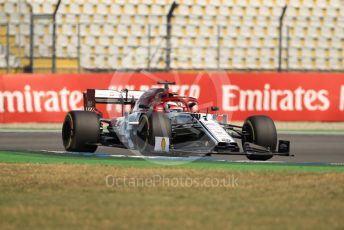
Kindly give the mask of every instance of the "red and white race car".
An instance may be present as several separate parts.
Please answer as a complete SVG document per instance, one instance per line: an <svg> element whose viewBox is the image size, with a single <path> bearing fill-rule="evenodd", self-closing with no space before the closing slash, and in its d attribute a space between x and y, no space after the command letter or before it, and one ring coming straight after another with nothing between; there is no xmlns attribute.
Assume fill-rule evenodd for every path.
<svg viewBox="0 0 344 230"><path fill-rule="evenodd" d="M143 154L168 155L206 155L217 154L246 155L249 160L269 160L273 155L289 156L289 141L281 140L277 142L277 134L274 122L268 116L254 116L248 117L242 127L218 121L218 115L208 113L209 109L213 113L217 111L218 107L211 107L204 113L200 113L197 98L180 96L172 92L168 87L174 82L157 82L165 86L161 88L154 88L147 91L133 91L125 90L121 91L88 89L84 94L84 111L72 111L67 114L63 124L62 137L64 146L67 151L80 152L95 152L99 145L137 150ZM105 104L121 104L123 109L125 105L130 105L130 112L122 112L123 116L110 119L104 119L101 113L95 106L100 103Z"/></svg>

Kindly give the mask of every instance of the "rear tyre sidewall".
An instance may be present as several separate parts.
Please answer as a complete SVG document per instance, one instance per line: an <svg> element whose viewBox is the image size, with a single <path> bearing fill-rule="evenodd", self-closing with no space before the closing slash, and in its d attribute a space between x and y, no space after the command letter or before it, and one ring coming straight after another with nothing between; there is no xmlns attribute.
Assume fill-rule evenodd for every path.
<svg viewBox="0 0 344 230"><path fill-rule="evenodd" d="M265 147L270 148L271 151L275 151L277 144L277 133L275 125L273 121L270 117L264 116L251 116L246 119L243 126L243 131L249 134L243 138L242 143L244 149L244 142L249 142L257 145ZM273 155L247 155L248 160L252 160L263 161L271 159Z"/></svg>
<svg viewBox="0 0 344 230"><path fill-rule="evenodd" d="M96 113L85 111L70 111L66 116L63 124L62 133L62 138L64 147L67 151L80 152L95 152L98 146L96 145L99 141L100 135L100 123L98 115Z"/></svg>
<svg viewBox="0 0 344 230"><path fill-rule="evenodd" d="M150 128L151 129L150 125L149 118L146 114L142 114L139 120L139 130L137 130L137 134L134 136L136 148L143 154L145 155L149 153L151 150L150 151L149 141L149 137L151 132Z"/></svg>

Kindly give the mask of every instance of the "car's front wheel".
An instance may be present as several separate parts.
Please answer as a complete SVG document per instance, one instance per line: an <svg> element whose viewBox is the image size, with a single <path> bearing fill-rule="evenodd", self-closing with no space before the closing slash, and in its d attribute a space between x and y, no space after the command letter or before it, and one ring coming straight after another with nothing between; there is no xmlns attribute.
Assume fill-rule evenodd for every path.
<svg viewBox="0 0 344 230"><path fill-rule="evenodd" d="M246 119L243 126L242 130L244 135L242 141L243 149L245 142L249 142L254 144L268 148L272 151L276 150L277 142L277 133L275 125L273 121L270 117L264 116L251 116ZM253 160L264 161L272 158L273 154L265 155L257 155L251 154L246 156L249 160Z"/></svg>
<svg viewBox="0 0 344 230"><path fill-rule="evenodd" d="M135 139L136 148L143 154L150 154L154 153L154 149L155 145L156 137L171 138L171 126L170 121L167 116L163 113L157 112L153 112L151 113L143 114L140 118Z"/></svg>

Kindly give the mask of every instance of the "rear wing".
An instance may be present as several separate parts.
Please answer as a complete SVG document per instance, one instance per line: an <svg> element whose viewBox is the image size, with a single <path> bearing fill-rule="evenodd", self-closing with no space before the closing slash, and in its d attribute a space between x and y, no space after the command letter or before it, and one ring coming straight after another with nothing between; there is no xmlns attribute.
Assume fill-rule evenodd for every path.
<svg viewBox="0 0 344 230"><path fill-rule="evenodd" d="M129 105L134 106L135 102L141 97L144 92L145 91L138 91L125 89L121 91L111 90L109 90L87 89L83 94L84 98L84 110L87 111L92 111L100 113L96 108L96 104L121 104L122 106L122 114L124 105Z"/></svg>

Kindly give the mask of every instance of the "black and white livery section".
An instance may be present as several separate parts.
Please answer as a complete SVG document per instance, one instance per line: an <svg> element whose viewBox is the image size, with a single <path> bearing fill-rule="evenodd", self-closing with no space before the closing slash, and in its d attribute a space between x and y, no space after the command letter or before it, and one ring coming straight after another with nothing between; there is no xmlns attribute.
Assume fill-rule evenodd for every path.
<svg viewBox="0 0 344 230"><path fill-rule="evenodd" d="M278 140L274 122L268 116L254 116L247 118L242 126L237 126L218 121L219 115L208 113L209 109L213 112L217 111L216 107L209 108L206 113L200 112L197 107L198 103L195 98L179 96L169 90L165 82L165 88L151 89L142 93L143 91L87 90L84 95L85 111L72 111L68 113L63 124L62 135L64 147L68 151L85 152L94 152L99 145L135 150L145 155L208 155L215 154L244 155L251 160L268 160L275 155L282 156L290 156L290 143L286 140ZM108 103L117 104L130 105L130 112L122 112L123 116L104 120L100 111L95 106L99 103Z"/></svg>

